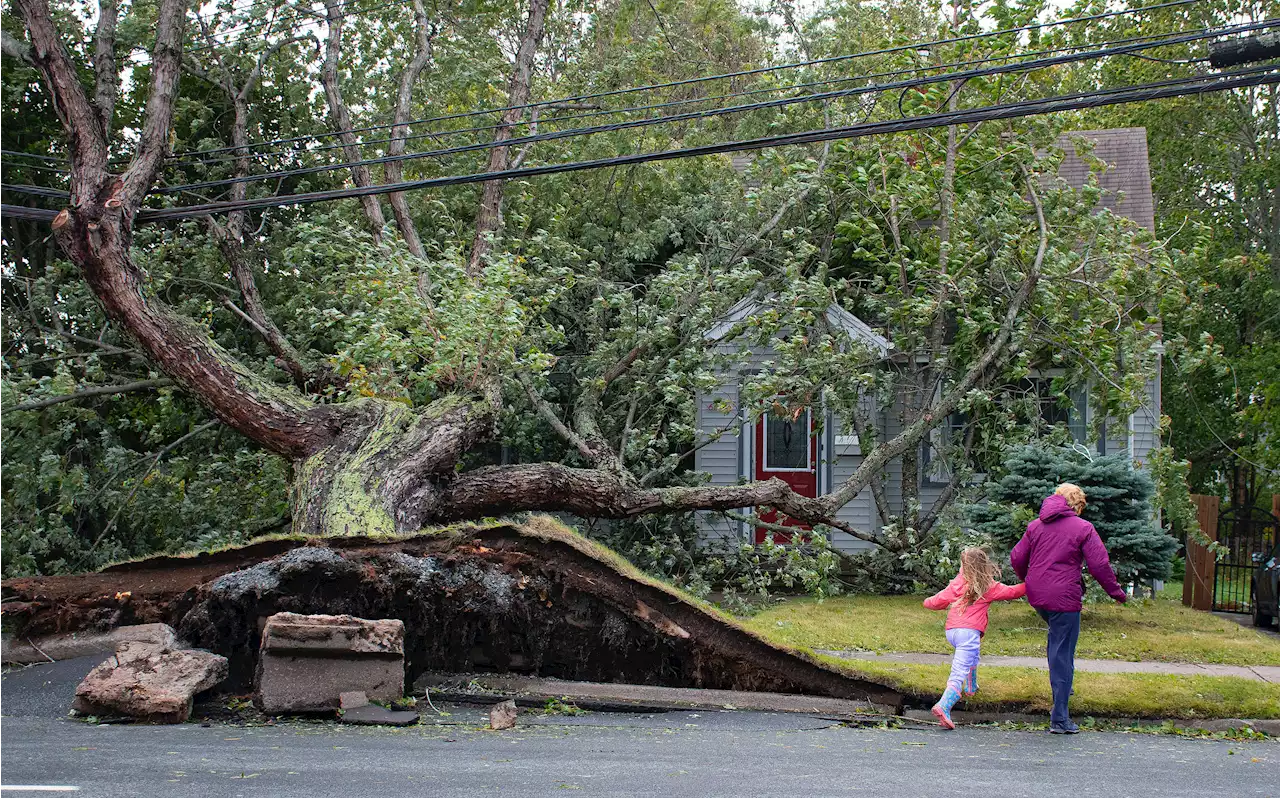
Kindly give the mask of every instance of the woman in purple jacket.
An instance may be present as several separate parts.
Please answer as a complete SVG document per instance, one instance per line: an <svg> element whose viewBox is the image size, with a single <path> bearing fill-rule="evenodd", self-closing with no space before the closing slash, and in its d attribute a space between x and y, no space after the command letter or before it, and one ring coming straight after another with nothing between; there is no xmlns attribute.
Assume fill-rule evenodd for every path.
<svg viewBox="0 0 1280 798"><path fill-rule="evenodd" d="M1084 587L1081 572L1082 560L1099 584L1118 602L1125 602L1128 596L1118 583L1110 564L1107 551L1093 525L1079 517L1086 505L1084 490L1073 484L1065 483L1056 488L1055 493L1044 500L1038 518L1030 523L1025 534L1012 551L1010 558L1013 569L1026 584L1028 601L1049 626L1047 648L1050 681L1053 697L1050 732L1057 734L1075 734L1080 728L1069 719L1068 705L1074 674L1074 656L1079 634Z"/></svg>

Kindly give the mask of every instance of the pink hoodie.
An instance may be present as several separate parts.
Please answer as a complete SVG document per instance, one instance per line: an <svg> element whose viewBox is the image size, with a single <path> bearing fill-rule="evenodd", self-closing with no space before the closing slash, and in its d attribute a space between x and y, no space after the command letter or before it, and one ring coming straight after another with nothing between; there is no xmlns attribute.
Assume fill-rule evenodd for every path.
<svg viewBox="0 0 1280 798"><path fill-rule="evenodd" d="M968 583L961 572L943 590L923 602L924 607L931 610L938 610L949 607L945 629L961 628L974 629L984 634L988 624L988 610L991 602L1015 600L1026 595L1026 583L1010 586L997 582L993 584L979 600L971 604L966 603L962 598Z"/></svg>

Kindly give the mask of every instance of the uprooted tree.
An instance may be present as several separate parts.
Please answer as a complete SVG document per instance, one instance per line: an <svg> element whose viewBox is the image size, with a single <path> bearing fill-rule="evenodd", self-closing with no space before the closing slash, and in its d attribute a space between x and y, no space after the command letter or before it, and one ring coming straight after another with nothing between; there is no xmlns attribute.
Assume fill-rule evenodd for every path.
<svg viewBox="0 0 1280 798"><path fill-rule="evenodd" d="M837 512L953 413L989 408L1057 341L1056 323L1074 335L1073 374L1138 372L1149 337L1144 297L1164 278L1158 247L1139 258L1131 229L1091 215L1093 195L1053 189L1039 175L1052 167L1055 130L1032 128L1018 135L992 124L950 129L936 153L927 134L824 148L818 160L767 153L750 169L767 185L744 198L731 169L691 168L672 211L689 213L701 225L644 248L661 266L642 275L609 266L616 244L569 242L545 231L555 220L537 218L537 187L521 186L520 229L504 239L504 183L485 181L473 223L452 233L456 245L425 247L417 225L444 205L410 207L403 192L390 195L400 239L389 241L376 197L361 200L364 224L325 230L334 218L289 217L286 246L296 260L314 262L334 304L357 302L361 312L345 313L338 342L293 344L259 295L267 214L255 233L244 210L207 223L235 289L216 303L252 328L272 355L263 363L234 352L152 290L141 262L167 257L137 245L139 213L161 185L179 106L192 78L215 88L229 114L230 199L246 196L250 105L272 59L306 46L307 36L281 37L257 53L236 54L204 28L193 36L183 0L160 0L145 78L146 99L126 136L112 129L113 107L121 88L114 4L103 0L90 70L72 57L47 0L17 0L29 42L6 41L6 50L39 70L61 125L70 166L68 206L52 221L53 235L113 324L161 374L151 378L194 397L222 424L292 464L289 518L294 532L306 535L368 535L529 511L556 511L605 520L771 506L793 519L883 544L881 534L839 520ZM824 393L849 413L867 396L909 377L916 397L901 433L868 444L857 472L822 498L804 498L779 480L724 486L701 485L683 473L693 444L685 404L742 357L713 351L700 334L730 304L753 291L774 308L729 336L740 344L771 343L781 357L750 386L759 399L818 402ZM485 168L498 173L529 154L504 146L518 123L536 130L537 114L528 108L538 49L549 26L547 1L532 0L515 34L506 103ZM399 180L414 86L429 67L437 34L458 22L445 12L434 21L415 3L408 62L395 65L386 180ZM929 360L881 361L820 327L821 312L831 301L851 303ZM338 71L344 41L341 3L308 12L327 32L320 83L347 162L361 161ZM564 455L509 464L476 463L487 445L504 439L522 412L556 434ZM935 85L905 99L922 108L1003 94L1004 85ZM1133 379L1110 379L1118 406L1137 395ZM350 172L356 186L374 186L372 172L359 163ZM565 213L573 192L560 183L552 216ZM873 101L846 111L860 117L878 113ZM1093 317L1120 318L1112 328L1090 323ZM557 47L573 45L559 22ZM174 239L195 235L190 227L175 227ZM955 14L951 26L977 25Z"/></svg>

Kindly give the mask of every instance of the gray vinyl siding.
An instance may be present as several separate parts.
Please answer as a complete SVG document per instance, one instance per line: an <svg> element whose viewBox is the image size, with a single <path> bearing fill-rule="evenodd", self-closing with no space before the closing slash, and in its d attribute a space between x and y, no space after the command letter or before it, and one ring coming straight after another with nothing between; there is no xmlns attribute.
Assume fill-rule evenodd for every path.
<svg viewBox="0 0 1280 798"><path fill-rule="evenodd" d="M738 403L738 385L736 377L720 385L714 393L699 395L698 429L699 433L698 444L706 443L694 453L694 469L708 476L708 485L729 486L739 483L742 455L740 448L742 442L737 434L731 431L712 441L715 432L735 422ZM737 539L740 533L739 524L714 513L698 513L697 526L703 539ZM727 403L727 407L721 407L722 402Z"/></svg>
<svg viewBox="0 0 1280 798"><path fill-rule="evenodd" d="M1133 436L1132 455L1135 465L1145 465L1152 451L1159 445L1158 434L1158 421L1161 412L1160 395L1160 374L1158 368L1156 374L1146 382L1146 395L1143 405L1133 414L1132 421Z"/></svg>
<svg viewBox="0 0 1280 798"><path fill-rule="evenodd" d="M754 478L752 451L754 434L739 435L737 429L729 428L738 421L743 410L740 406L739 386L743 379L742 374L735 371L723 374L721 383L713 393L698 395L699 407L697 425L699 432L698 444L707 443L694 453L694 470L708 476L708 484L715 486L730 486ZM741 523L731 521L715 513L697 513L696 523L703 539L741 539L745 532ZM750 371L767 368L776 356L776 352L767 346L757 350L751 350L743 369ZM717 347L722 354L737 351L730 343ZM711 440L720 429L729 429L716 440ZM742 508L742 512L751 512L755 508Z"/></svg>

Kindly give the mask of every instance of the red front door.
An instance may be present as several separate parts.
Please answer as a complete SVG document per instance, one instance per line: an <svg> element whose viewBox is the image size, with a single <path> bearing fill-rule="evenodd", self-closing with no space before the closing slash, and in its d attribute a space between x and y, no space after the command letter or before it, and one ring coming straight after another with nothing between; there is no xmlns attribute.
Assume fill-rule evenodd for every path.
<svg viewBox="0 0 1280 798"><path fill-rule="evenodd" d="M817 441L813 431L812 415L808 407L793 414L776 405L763 415L756 425L755 456L755 476L759 481L774 478L783 479L795 492L808 497L817 498ZM763 522L786 525L808 530L809 526L780 515L775 509L762 507L757 509L757 515ZM789 543L792 535L757 527L755 531L755 543L762 543L770 533L775 542Z"/></svg>

